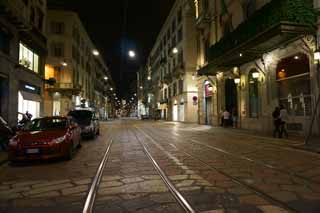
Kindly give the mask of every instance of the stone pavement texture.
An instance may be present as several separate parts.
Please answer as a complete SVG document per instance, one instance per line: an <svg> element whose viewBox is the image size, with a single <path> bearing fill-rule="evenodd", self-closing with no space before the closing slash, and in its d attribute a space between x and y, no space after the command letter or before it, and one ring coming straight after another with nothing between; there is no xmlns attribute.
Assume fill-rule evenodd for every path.
<svg viewBox="0 0 320 213"><path fill-rule="evenodd" d="M17 164L5 164L0 167L0 212L81 212L87 194L93 178L111 137L114 141L112 146L109 159L105 167L95 202L94 212L185 212L176 201L144 152L141 143L145 144L150 153L173 184L197 212L220 213L256 213L300 212L307 213L320 212L320 155L291 148L288 141L245 134L240 131L189 124L128 120L123 120L101 123L101 136L92 141L83 141L83 146L72 161L61 161L57 160L42 163L36 162Z"/></svg>

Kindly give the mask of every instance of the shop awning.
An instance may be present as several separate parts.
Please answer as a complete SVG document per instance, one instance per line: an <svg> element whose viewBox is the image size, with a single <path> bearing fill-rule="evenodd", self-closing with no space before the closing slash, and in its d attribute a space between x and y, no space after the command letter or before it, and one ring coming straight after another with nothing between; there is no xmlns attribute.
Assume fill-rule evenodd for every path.
<svg viewBox="0 0 320 213"><path fill-rule="evenodd" d="M25 100L33 101L37 102L41 102L42 100L41 96L37 94L27 92L23 91L20 91L23 98Z"/></svg>

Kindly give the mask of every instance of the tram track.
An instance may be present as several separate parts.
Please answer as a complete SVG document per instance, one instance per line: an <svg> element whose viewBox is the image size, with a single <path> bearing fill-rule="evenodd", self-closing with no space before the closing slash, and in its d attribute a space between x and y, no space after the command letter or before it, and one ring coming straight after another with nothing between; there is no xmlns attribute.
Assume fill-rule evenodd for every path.
<svg viewBox="0 0 320 213"><path fill-rule="evenodd" d="M154 168L169 191L179 205L185 212L190 213L195 213L196 211L175 187L169 179L168 177L163 171L157 162L153 157L149 151L147 145L139 139L138 135L132 130L131 130L137 141L141 146L143 151L146 156L150 161ZM94 207L102 176L107 165L108 160L110 155L112 145L115 139L113 137L109 143L109 144L99 165L95 176L93 179L90 189L87 195L85 203L83 209L83 213L90 213L94 212ZM126 123L122 124L125 126L127 134L130 132L128 128Z"/></svg>
<svg viewBox="0 0 320 213"><path fill-rule="evenodd" d="M275 171L295 177L311 183L318 184L320 183L319 181L315 181L309 178L307 178L292 171L278 167L275 165L262 162L264 161L254 159L243 155L236 154L221 148L214 146L202 143L200 141L193 139L187 139L185 138L184 140L200 146L202 146L223 154L226 155L242 160L244 160L255 164L259 166L262 166L266 168L271 169ZM174 134L178 137L182 137L178 134Z"/></svg>
<svg viewBox="0 0 320 213"><path fill-rule="evenodd" d="M174 144L170 146L177 150L175 151L182 153L192 159L199 162L204 166L213 171L215 171L223 175L228 178L235 183L244 187L255 194L263 198L273 204L277 206L279 206L290 212L299 212L297 209L293 208L286 203L269 195L256 187L250 185L244 181L225 172L221 169L209 164L203 160L196 156L188 152L181 149L178 149ZM163 136L159 135L157 135L157 139L153 136L147 133L143 130L142 129L137 127L138 130L148 138L149 138L152 143L157 144L161 146L158 140L163 138ZM171 151L166 150L169 152Z"/></svg>

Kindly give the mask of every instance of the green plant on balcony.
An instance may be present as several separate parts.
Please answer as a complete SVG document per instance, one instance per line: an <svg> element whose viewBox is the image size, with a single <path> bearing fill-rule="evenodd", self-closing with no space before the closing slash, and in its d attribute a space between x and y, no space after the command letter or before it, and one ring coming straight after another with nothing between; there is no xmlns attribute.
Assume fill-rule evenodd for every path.
<svg viewBox="0 0 320 213"><path fill-rule="evenodd" d="M238 46L252 38L258 34L270 28L282 23L304 26L313 30L315 25L316 19L316 14L313 8L313 0L273 0L268 3L259 10L254 13L250 18L246 20L242 23L233 31L226 35L217 43L209 48L209 59L210 61L220 56L230 50Z"/></svg>

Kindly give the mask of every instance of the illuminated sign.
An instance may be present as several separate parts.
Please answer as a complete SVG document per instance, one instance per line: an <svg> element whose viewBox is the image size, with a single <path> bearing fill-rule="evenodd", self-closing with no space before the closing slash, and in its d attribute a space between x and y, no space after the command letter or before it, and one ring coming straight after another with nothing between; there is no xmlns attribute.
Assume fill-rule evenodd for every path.
<svg viewBox="0 0 320 213"><path fill-rule="evenodd" d="M25 85L25 88L29 90L35 91L37 89L34 87L29 85Z"/></svg>

